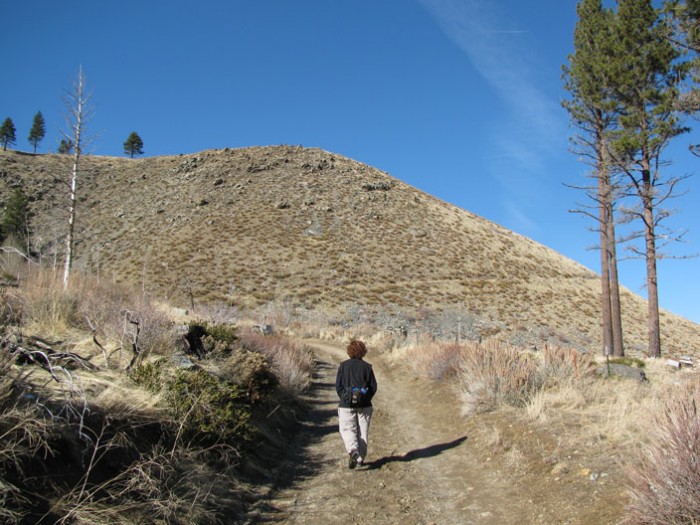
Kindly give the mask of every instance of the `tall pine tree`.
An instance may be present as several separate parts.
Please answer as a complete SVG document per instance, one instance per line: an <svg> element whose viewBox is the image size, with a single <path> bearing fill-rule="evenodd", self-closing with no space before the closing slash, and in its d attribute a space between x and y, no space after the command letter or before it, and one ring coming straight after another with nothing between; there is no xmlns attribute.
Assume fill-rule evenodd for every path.
<svg viewBox="0 0 700 525"><path fill-rule="evenodd" d="M579 210L597 221L600 245L601 265L601 305L603 350L618 356L624 355L616 248L614 214L614 190L612 166L608 149L611 134L618 116L617 105L610 88L611 71L608 66L613 57L613 28L614 14L603 6L601 0L582 0L577 6L578 21L574 33L574 53L569 56L569 66L564 66L564 87L572 97L562 104L569 111L572 122L579 131L572 140L576 153L587 158L592 166L596 183L596 188L584 188L595 204L597 214Z"/></svg>
<svg viewBox="0 0 700 525"><path fill-rule="evenodd" d="M665 11L667 19L673 30L670 36L672 42L685 57L688 68L690 82L685 86L681 96L681 110L697 119L700 114L700 0L668 0L665 4ZM690 145L691 152L700 157L700 144Z"/></svg>
<svg viewBox="0 0 700 525"><path fill-rule="evenodd" d="M678 179L666 177L662 170L662 154L673 138L687 131L680 123L676 112L679 105L679 84L685 76L685 70L677 67L678 51L668 39L669 28L652 4L651 0L619 0L615 28L616 37L615 58L612 62L615 96L620 106L620 115L613 145L618 164L627 176L631 193L639 204L629 209L630 214L641 221L644 250L632 249L646 260L646 281L648 304L648 354L658 358L661 354L661 341L658 294L657 249L657 230L660 222L667 214L662 212L660 206L672 195Z"/></svg>

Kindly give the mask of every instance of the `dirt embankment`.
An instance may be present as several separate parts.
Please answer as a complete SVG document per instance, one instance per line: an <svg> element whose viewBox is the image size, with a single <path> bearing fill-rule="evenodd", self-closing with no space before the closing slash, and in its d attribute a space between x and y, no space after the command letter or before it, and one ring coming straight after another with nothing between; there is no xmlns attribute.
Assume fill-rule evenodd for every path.
<svg viewBox="0 0 700 525"><path fill-rule="evenodd" d="M334 384L336 367L345 356L341 346L313 341L318 363L313 391L309 394L313 409L304 422L302 432L293 438L299 446L286 464L279 467L279 489L250 517L250 523L316 524L325 525L356 523L445 525L570 524L612 524L619 518L620 504L598 504L583 492L577 499L575 486L559 480L543 479L540 487L524 484L495 463L473 436L479 433L473 421L460 417L455 396L448 388L423 381L384 365L380 356L369 355L367 360L373 364L379 385L370 432L369 452L366 465L355 470L348 470L347 457L337 430L336 399ZM547 490L552 482L562 490Z"/></svg>

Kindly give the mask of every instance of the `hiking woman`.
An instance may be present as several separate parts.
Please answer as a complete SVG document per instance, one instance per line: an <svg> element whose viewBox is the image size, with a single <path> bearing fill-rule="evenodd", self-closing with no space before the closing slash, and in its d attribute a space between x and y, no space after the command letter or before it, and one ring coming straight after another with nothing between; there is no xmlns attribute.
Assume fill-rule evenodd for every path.
<svg viewBox="0 0 700 525"><path fill-rule="evenodd" d="M363 341L353 340L347 345L347 353L349 358L341 363L338 369L336 379L336 389L339 399L338 413L339 417L339 430L349 457L348 464L350 469L363 464L368 452L368 433L373 409L371 401L377 390L377 384L371 364L362 360L368 351Z"/></svg>

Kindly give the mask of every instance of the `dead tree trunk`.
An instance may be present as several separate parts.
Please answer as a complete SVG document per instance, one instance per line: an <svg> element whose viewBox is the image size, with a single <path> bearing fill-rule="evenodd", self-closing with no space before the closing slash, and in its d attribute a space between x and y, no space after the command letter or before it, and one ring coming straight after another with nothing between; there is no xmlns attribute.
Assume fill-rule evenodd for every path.
<svg viewBox="0 0 700 525"><path fill-rule="evenodd" d="M68 286L74 254L74 240L76 205L77 200L76 193L78 173L84 139L83 137L87 106L90 97L85 92L85 80L81 66L72 92L67 95L66 104L68 111L68 118L70 129L70 134L67 138L73 143L74 151L70 184L68 219L68 230L66 238L66 252L64 266L63 285L65 290Z"/></svg>

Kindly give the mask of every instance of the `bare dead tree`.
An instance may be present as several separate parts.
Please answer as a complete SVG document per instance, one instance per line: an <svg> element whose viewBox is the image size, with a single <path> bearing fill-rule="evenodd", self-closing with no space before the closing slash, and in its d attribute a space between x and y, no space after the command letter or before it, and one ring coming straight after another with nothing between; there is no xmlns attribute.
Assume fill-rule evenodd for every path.
<svg viewBox="0 0 700 525"><path fill-rule="evenodd" d="M64 289L68 287L74 254L74 238L77 196L76 195L80 161L85 145L85 127L91 116L90 105L91 95L85 91L85 77L81 66L76 80L71 91L66 94L65 101L67 112L66 118L69 130L63 134L66 139L72 141L74 148L70 185L70 194L68 216L68 230L66 238L66 250L63 281Z"/></svg>
<svg viewBox="0 0 700 525"><path fill-rule="evenodd" d="M132 336L132 350L133 356L129 364L126 369L127 373L135 366L142 356L142 351L139 345L139 337L141 329L141 322L139 318L130 311L125 311L125 322L131 324L133 329Z"/></svg>

